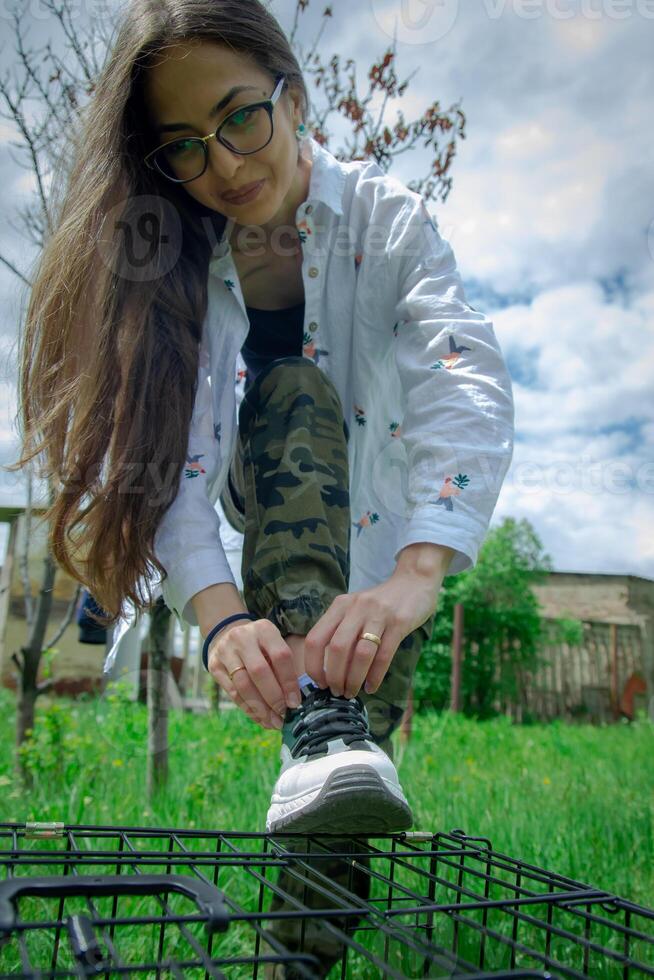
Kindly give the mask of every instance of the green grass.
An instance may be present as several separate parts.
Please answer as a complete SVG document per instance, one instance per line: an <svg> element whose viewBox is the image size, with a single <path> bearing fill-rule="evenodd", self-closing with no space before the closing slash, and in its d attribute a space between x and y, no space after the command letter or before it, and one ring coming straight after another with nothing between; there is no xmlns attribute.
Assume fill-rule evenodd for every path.
<svg viewBox="0 0 654 980"><path fill-rule="evenodd" d="M489 838L495 850L651 907L654 901L654 726L641 714L637 722L600 727L562 724L514 726L505 717L482 723L447 713L414 716L412 737L407 746L393 736L400 779L414 811L414 829L432 832L461 828L469 835ZM144 797L146 709L127 702L118 694L88 701L42 700L38 706L37 736L27 756L36 780L29 796L15 782L13 772L13 695L1 691L0 710L5 721L5 736L0 746L1 821L58 820L70 824L114 824L248 832L264 830L266 812L279 764L279 733L262 730L236 709L202 716L169 713L170 773L168 789L150 804Z"/></svg>

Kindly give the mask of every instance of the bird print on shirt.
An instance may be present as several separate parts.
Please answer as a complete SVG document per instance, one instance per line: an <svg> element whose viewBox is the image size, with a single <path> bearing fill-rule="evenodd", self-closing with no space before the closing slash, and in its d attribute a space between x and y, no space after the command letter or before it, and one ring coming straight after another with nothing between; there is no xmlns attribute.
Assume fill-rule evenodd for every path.
<svg viewBox="0 0 654 980"><path fill-rule="evenodd" d="M444 356L430 367L435 370L443 368L450 369L454 366L461 356L464 351L471 351L472 349L464 345L457 346L454 336L450 334L449 341L450 353Z"/></svg>
<svg viewBox="0 0 654 980"><path fill-rule="evenodd" d="M369 510L356 522L352 522L352 524L357 530L357 539L364 528L372 526L379 522L380 518L378 514Z"/></svg>
<svg viewBox="0 0 654 980"><path fill-rule="evenodd" d="M355 420L360 427L364 427L366 425L367 421L364 409L355 402L353 406L354 408Z"/></svg>
<svg viewBox="0 0 654 980"><path fill-rule="evenodd" d="M185 461L189 464L185 469L185 478L194 478L207 472L202 466L199 461L205 454L197 454L195 455L187 456Z"/></svg>
<svg viewBox="0 0 654 980"><path fill-rule="evenodd" d="M392 421L388 427L391 435L391 437L397 438L402 435L400 423L396 421Z"/></svg>
<svg viewBox="0 0 654 980"><path fill-rule="evenodd" d="M449 511L453 511L453 503L452 498L460 495L462 489L466 487L470 481L467 475L458 474L456 477L446 476L435 504L443 505Z"/></svg>
<svg viewBox="0 0 654 980"><path fill-rule="evenodd" d="M303 356L310 358L315 361L316 364L319 364L321 356L329 356L329 351L321 349L316 346L315 338L308 332L304 332L303 337Z"/></svg>
<svg viewBox="0 0 654 980"><path fill-rule="evenodd" d="M305 218L295 227L297 227L299 238L302 244L305 244L309 235L313 233L311 228L309 224Z"/></svg>

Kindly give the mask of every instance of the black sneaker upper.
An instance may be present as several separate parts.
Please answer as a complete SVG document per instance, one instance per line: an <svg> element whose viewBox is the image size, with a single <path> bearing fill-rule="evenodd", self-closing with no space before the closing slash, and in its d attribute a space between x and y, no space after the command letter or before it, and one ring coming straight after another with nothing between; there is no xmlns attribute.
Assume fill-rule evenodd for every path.
<svg viewBox="0 0 654 980"><path fill-rule="evenodd" d="M293 710L287 710L282 733L283 743L287 745L294 759L304 754L310 758L328 754L328 742L339 737L349 747L371 751L369 743L374 741L367 720L363 703L358 696L351 699L333 695L330 689L319 689L313 686L303 687L303 697L301 706Z"/></svg>

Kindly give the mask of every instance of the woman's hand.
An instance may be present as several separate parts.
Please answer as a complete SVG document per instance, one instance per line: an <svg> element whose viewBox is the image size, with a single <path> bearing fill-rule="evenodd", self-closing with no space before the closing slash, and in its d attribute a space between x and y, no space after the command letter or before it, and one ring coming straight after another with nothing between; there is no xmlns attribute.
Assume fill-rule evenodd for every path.
<svg viewBox="0 0 654 980"><path fill-rule="evenodd" d="M301 698L293 653L276 626L266 619L251 621L235 621L218 632L210 644L208 654L208 668L211 675L232 700L252 719L266 728L281 728L287 705L292 708L300 706ZM235 671L240 666L246 668Z"/></svg>
<svg viewBox="0 0 654 980"><path fill-rule="evenodd" d="M373 694L382 682L401 641L431 616L437 607L442 578L397 569L386 582L366 590L337 596L327 610L306 636L304 650L306 672L322 687L329 687L333 694L353 698L367 679L366 691ZM360 639L362 632L372 632L382 639L378 647L373 640Z"/></svg>

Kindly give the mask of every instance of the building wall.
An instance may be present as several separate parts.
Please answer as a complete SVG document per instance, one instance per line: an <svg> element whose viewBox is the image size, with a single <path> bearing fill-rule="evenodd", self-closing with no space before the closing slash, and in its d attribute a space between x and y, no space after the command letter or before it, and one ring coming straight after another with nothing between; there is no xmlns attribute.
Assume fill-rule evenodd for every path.
<svg viewBox="0 0 654 980"><path fill-rule="evenodd" d="M633 576L553 572L544 583L533 586L545 618L573 617L582 620L585 640L578 648L562 644L539 651L546 663L540 670L523 678L523 694L517 703L505 707L519 721L526 712L542 720L556 717L603 722L629 717L642 707L654 718L654 648L652 642L652 614L654 610L654 581Z"/></svg>
<svg viewBox="0 0 654 980"><path fill-rule="evenodd" d="M20 565L25 539L25 519L22 513L12 523L7 556L0 577L0 581L5 588L1 600L4 614L0 620L0 682L7 687L15 687L16 670L10 656L28 642L28 628L26 618L23 580ZM78 626L74 617L56 644L57 653L52 662L52 678L56 680L59 693L74 693L99 689L105 645L80 644L78 640ZM36 598L42 585L44 556L47 542L46 527L35 518L30 527L29 538L28 573L32 594ZM53 590L52 608L46 635L46 642L55 635L77 590L77 583L57 568ZM45 667L43 663L41 677Z"/></svg>
<svg viewBox="0 0 654 980"><path fill-rule="evenodd" d="M10 657L28 641L23 579L20 566L25 539L25 525L24 514L20 514L12 523L7 556L0 574L0 681L5 687L16 688L16 669ZM75 615L55 645L57 652L51 663L51 672L55 693L74 695L83 692L99 691L103 683L103 667L106 650L105 644L79 643L79 629ZM46 642L57 633L77 590L79 584L57 567L54 581L52 605L46 637ZM43 561L47 543L46 529L34 521L30 529L30 544L28 562L28 571L32 594L36 598L41 587L44 568ZM173 670L177 675L180 671L179 659L183 656L184 636L177 626L172 636ZM147 639L143 641L143 633L147 633L148 617L144 616L140 630L141 650L147 654ZM136 664L136 653L132 650L134 662L129 672L130 680L136 686L139 681ZM45 661L40 668L40 681L45 678ZM197 642L191 645L195 653L197 648Z"/></svg>

